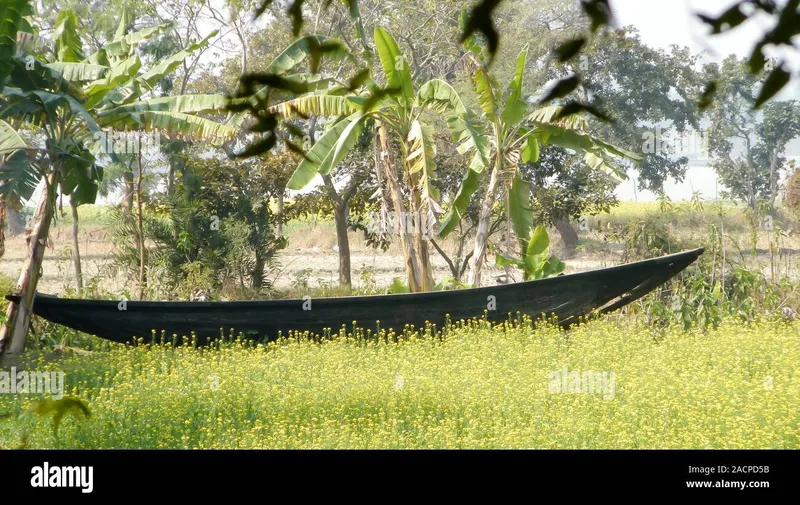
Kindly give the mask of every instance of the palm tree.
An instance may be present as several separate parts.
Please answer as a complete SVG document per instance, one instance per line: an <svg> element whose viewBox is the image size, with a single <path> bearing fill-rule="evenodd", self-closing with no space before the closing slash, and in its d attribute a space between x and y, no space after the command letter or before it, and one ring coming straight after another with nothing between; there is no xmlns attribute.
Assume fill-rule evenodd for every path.
<svg viewBox="0 0 800 505"><path fill-rule="evenodd" d="M137 129L221 141L234 135L236 128L199 116L200 113L222 113L227 105L227 98L215 95L188 95L148 99L149 91L157 81L174 71L190 53L208 43L206 38L144 70L135 49L136 45L167 29L169 25L161 25L127 34L127 20L123 19L113 41L91 56L83 58L75 15L70 11L60 12L57 23L54 61L17 53L15 44L27 5L26 0L14 0L20 8L3 10L0 22L0 67L11 70L0 74L0 119L13 119L20 127L14 128L5 120L0 131L0 154L4 162L0 170L1 194L11 201L28 200L40 179L45 180L45 190L37 209L28 252L18 284L22 302L9 305L6 324L0 331L0 354L6 350L16 354L23 348L29 324L32 305L58 191L70 196L76 206L94 202L103 172L91 150L108 131ZM40 142L25 142L23 124ZM112 161L120 161L114 151L106 153Z"/></svg>
<svg viewBox="0 0 800 505"><path fill-rule="evenodd" d="M300 114L331 118L326 130L296 169L289 183L289 189L303 189L318 175L327 176L354 147L363 129L369 124L374 124L377 173L388 187L403 251L409 289L413 292L432 290L434 286L427 243L424 231L434 216L441 211L438 203L439 193L435 186L436 166L434 162L435 150L432 128L423 122L421 115L427 109L436 107L462 119L463 125L469 125L466 117L467 111L454 89L442 80L429 81L417 91L414 87L409 66L399 49L394 38L384 29L376 28L374 34L376 47L386 84L382 89L369 78L357 93L346 86L335 86L286 101L270 108L270 112L277 113L286 119ZM401 156L399 173L394 157L393 140L399 145ZM476 133L466 126L461 133L468 139Z"/></svg>
<svg viewBox="0 0 800 505"><path fill-rule="evenodd" d="M540 144L550 144L584 152L584 160L591 168L602 170L617 177L624 178L626 174L612 160L616 157L641 159L634 154L590 136L586 121L575 115L560 118L561 107L550 106L528 113L529 105L522 95L528 52L527 45L518 55L514 77L507 88L505 100L501 103L502 92L489 74L483 49L470 37L464 42L475 68L473 79L481 111L481 117L451 115L446 118L454 138L465 140L458 149L462 154L473 152L473 161L449 210L440 224L439 237L446 237L454 229L465 213L470 200L480 186L480 179L487 166L492 165L481 206L467 284L480 285L482 267L487 253L491 216L495 203L499 200L504 204L506 216L506 247L510 250L512 229L524 250L530 238L533 225L533 216L530 204L530 185L520 176L519 163L538 162ZM464 135L467 126L473 131L468 137Z"/></svg>

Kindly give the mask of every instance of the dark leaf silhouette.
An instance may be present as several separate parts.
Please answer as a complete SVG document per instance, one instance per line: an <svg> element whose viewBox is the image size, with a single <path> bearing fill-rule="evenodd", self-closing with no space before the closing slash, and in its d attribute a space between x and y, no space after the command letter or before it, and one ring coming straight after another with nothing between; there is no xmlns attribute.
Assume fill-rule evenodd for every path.
<svg viewBox="0 0 800 505"><path fill-rule="evenodd" d="M781 8L774 0L741 0L717 17L698 15L701 20L712 28L712 35L728 32L739 26L749 19L761 13L771 16L777 16L777 22L774 28L767 32L755 46L752 51L748 63L749 69L752 74L757 74L765 68L767 60L763 50L767 45L795 47L792 39L800 33L800 0L788 0ZM776 69L771 71L757 100L756 109L778 93L791 79L784 69ZM752 12L748 12L745 6Z"/></svg>
<svg viewBox="0 0 800 505"><path fill-rule="evenodd" d="M540 103L546 103L558 98L564 97L576 89L580 83L580 79L577 75L573 75L558 81L551 89L544 98L540 99Z"/></svg>
<svg viewBox="0 0 800 505"><path fill-rule="evenodd" d="M247 158L261 155L270 151L277 143L277 138L274 134L269 134L258 141L250 145L243 151L234 155L237 158Z"/></svg>
<svg viewBox="0 0 800 505"><path fill-rule="evenodd" d="M307 38L309 47L309 62L310 72L314 74L318 73L324 55L328 53L335 53L346 52L346 48L339 42L335 40L325 40L321 42L319 39L312 37Z"/></svg>
<svg viewBox="0 0 800 505"><path fill-rule="evenodd" d="M370 76L370 72L369 68L365 68L359 72L349 81L348 85L348 89L353 92L354 92L364 84Z"/></svg>
<svg viewBox="0 0 800 505"><path fill-rule="evenodd" d="M260 17L266 10L275 1L273 0L263 0L261 4L257 7L255 11L254 16L256 18Z"/></svg>
<svg viewBox="0 0 800 505"><path fill-rule="evenodd" d="M296 0L287 8L287 13L292 21L292 28L294 36L297 37L302 29L303 23L304 23L302 9L305 0ZM254 17L257 18L263 15L266 11L274 2L274 0L263 0L256 9L254 13ZM326 7L329 2L327 2Z"/></svg>
<svg viewBox="0 0 800 505"><path fill-rule="evenodd" d="M570 116L584 112L588 113L600 120L604 122L613 122L613 119L605 113L596 108L595 106L574 101L570 101L555 115L553 120L557 121Z"/></svg>
<svg viewBox="0 0 800 505"><path fill-rule="evenodd" d="M237 93L238 97L250 96L256 91L256 87L267 86L273 89L287 91L294 94L302 94L308 91L308 84L296 80L288 79L276 74L256 73L243 75L240 80L240 87Z"/></svg>
<svg viewBox="0 0 800 505"><path fill-rule="evenodd" d="M249 127L248 130L253 133L266 133L273 132L277 128L278 124L277 115L269 115L267 116L259 117L257 122Z"/></svg>
<svg viewBox="0 0 800 505"><path fill-rule="evenodd" d="M462 43L467 40L470 36L476 32L480 32L485 36L492 59L496 55L499 45L499 34L494 24L493 17L493 12L503 0L482 0L469 13L461 40Z"/></svg>
<svg viewBox="0 0 800 505"><path fill-rule="evenodd" d="M741 4L736 4L718 17L714 17L701 14L697 15L702 21L712 27L712 34L719 34L732 29L738 26L748 19L748 15L741 10Z"/></svg>
<svg viewBox="0 0 800 505"><path fill-rule="evenodd" d="M304 23L302 9L305 0L295 0L291 5L287 11L292 21L292 28L293 34L296 38L300 33Z"/></svg>
<svg viewBox="0 0 800 505"><path fill-rule="evenodd" d="M395 95L401 92L401 88L397 87L393 87L391 88L382 88L374 91L366 99L363 103L362 107L362 111L365 112L369 110L385 96L390 96Z"/></svg>
<svg viewBox="0 0 800 505"><path fill-rule="evenodd" d="M753 51L749 59L748 64L750 72L754 74L761 72L766 64L766 58L763 52L763 49L766 44L762 41L755 46Z"/></svg>
<svg viewBox="0 0 800 505"><path fill-rule="evenodd" d="M771 72L765 81L754 104L754 108L758 109L783 89L783 87L791 80L791 74L781 64Z"/></svg>
<svg viewBox="0 0 800 505"><path fill-rule="evenodd" d="M586 43L586 39L581 37L581 38L574 39L566 42L557 47L554 52L558 61L565 62L569 60L579 53Z"/></svg>
<svg viewBox="0 0 800 505"><path fill-rule="evenodd" d="M591 31L596 32L599 28L610 24L612 19L612 11L608 0L581 0L581 5L585 14L591 19Z"/></svg>
<svg viewBox="0 0 800 505"><path fill-rule="evenodd" d="M708 83L705 88L697 105L699 109L704 110L710 106L717 91L718 85L716 81L711 81L713 82Z"/></svg>
<svg viewBox="0 0 800 505"><path fill-rule="evenodd" d="M309 161L313 161L307 155L305 151L302 147L291 141L285 140L284 142L288 150L296 154Z"/></svg>

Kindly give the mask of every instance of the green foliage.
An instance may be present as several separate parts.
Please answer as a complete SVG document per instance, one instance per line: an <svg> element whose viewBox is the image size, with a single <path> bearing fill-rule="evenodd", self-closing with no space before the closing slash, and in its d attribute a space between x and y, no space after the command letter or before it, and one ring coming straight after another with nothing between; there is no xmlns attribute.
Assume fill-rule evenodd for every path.
<svg viewBox="0 0 800 505"><path fill-rule="evenodd" d="M755 210L759 199L767 199L773 207L777 197L780 173L787 168L786 146L800 135L800 105L796 100L774 101L760 111L752 110L755 101L755 88L764 78L749 73L746 62L731 56L720 65L709 65L705 72L716 77L719 87L715 102L708 110L710 125L708 130L710 151L714 158L712 165L720 177L720 181L728 190L731 197L745 202ZM737 157L733 155L733 146L738 144L745 147Z"/></svg>
<svg viewBox="0 0 800 505"><path fill-rule="evenodd" d="M393 279L392 285L389 288L389 294L399 294L410 293L409 287L405 284L401 278L397 277Z"/></svg>
<svg viewBox="0 0 800 505"><path fill-rule="evenodd" d="M53 432L54 436L58 437L58 430L62 420L68 413L77 416L90 417L91 413L86 402L78 398L66 397L56 400L42 400L34 404L31 411L39 417L47 417L52 415L53 419Z"/></svg>
<svg viewBox="0 0 800 505"><path fill-rule="evenodd" d="M537 163L523 163L520 167L520 173L525 180L531 181L532 191L531 202L534 222L552 226L561 218L568 218L574 220L588 216L593 216L609 211L619 203L613 193L619 182L606 174L590 168L579 157L572 154L567 150L556 146L546 146L542 150Z"/></svg>
<svg viewBox="0 0 800 505"><path fill-rule="evenodd" d="M0 275L0 323L5 323L6 312L9 302L5 299L5 295L14 293L16 290L16 282L12 279L4 275Z"/></svg>
<svg viewBox="0 0 800 505"><path fill-rule="evenodd" d="M148 245L147 255L149 284L153 295L184 299L195 295L198 289L205 290L206 296L221 297L228 290L234 290L242 296L247 288L255 291L248 296L257 296L260 291L270 287L269 275L276 253L286 247L286 240L274 235L275 217L269 201L278 193L283 191L289 165L295 161L290 154L276 154L261 162L234 163L213 158L203 159L190 154L185 158L185 169L171 194L157 194L146 208L144 227ZM114 232L116 246L114 267L132 279L138 278L139 255L135 216L117 210Z"/></svg>
<svg viewBox="0 0 800 505"><path fill-rule="evenodd" d="M616 119L613 124L591 121L591 131L595 136L637 153L642 153L644 135L652 133L654 123L677 134L699 128L699 114L690 97L700 93L701 79L694 67L697 58L688 48L674 47L666 50L649 47L634 27L626 27L593 37L582 51L581 59L576 58L565 65L555 65L548 71L548 77L553 78L584 68L583 76L587 89L602 89L603 110ZM668 179L682 180L688 167L688 158L658 151L643 153L642 160L635 164L621 159L626 168L638 172L638 186L659 193ZM678 95L669 91L680 90Z"/></svg>
<svg viewBox="0 0 800 505"><path fill-rule="evenodd" d="M565 264L560 260L549 252L550 241L546 228L542 226L538 226L534 230L529 241L522 251L522 258L509 257L501 253L497 254L496 264L500 267L507 266L515 266L523 270L525 281L532 280L543 279L552 276L561 274L565 268Z"/></svg>
<svg viewBox="0 0 800 505"><path fill-rule="evenodd" d="M680 250L682 245L680 241L671 231L672 226L666 226L664 220L654 215L649 215L639 219L634 219L606 231L609 240L624 244L624 261L635 261L669 254Z"/></svg>

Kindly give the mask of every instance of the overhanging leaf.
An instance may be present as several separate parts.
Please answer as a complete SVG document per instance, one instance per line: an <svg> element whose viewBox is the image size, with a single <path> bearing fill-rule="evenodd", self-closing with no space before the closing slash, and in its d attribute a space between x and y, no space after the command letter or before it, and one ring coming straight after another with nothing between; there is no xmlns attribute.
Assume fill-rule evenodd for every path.
<svg viewBox="0 0 800 505"><path fill-rule="evenodd" d="M549 236L545 227L543 226L537 226L534 231L527 246L526 253L527 256L534 256L548 253L550 243Z"/></svg>
<svg viewBox="0 0 800 505"><path fill-rule="evenodd" d="M513 181L509 193L509 208L513 231L520 241L526 243L530 237L530 231L533 225L534 218L530 200L530 184L517 175Z"/></svg>
<svg viewBox="0 0 800 505"><path fill-rule="evenodd" d="M467 170L450 208L440 223L438 235L442 238L447 237L464 217L472 197L479 188L480 180L479 173L473 170Z"/></svg>
<svg viewBox="0 0 800 505"><path fill-rule="evenodd" d="M503 121L508 125L515 126L524 118L528 105L523 99L523 80L527 61L528 51L528 45L526 45L518 56L516 64L516 72L509 86L509 91L504 110L502 114Z"/></svg>

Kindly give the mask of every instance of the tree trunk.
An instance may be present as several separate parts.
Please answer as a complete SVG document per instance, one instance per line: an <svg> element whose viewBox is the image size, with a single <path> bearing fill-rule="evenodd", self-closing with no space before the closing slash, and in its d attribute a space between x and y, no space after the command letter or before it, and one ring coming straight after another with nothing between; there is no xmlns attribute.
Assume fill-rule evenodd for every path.
<svg viewBox="0 0 800 505"><path fill-rule="evenodd" d="M5 247L5 234L6 212L6 207L4 199L0 195L0 259L4 255Z"/></svg>
<svg viewBox="0 0 800 505"><path fill-rule="evenodd" d="M253 270L251 274L251 288L258 290L262 289L263 285L263 280L266 261L260 254L256 253L256 259Z"/></svg>
<svg viewBox="0 0 800 505"><path fill-rule="evenodd" d="M376 146L375 155L379 171L382 167L390 193L391 199L394 207L396 228L400 237L403 252L409 290L413 292L421 292L423 287L423 281L412 238L407 226L400 221L407 215L391 152L388 136L384 125L380 124L376 128L375 138Z"/></svg>
<svg viewBox="0 0 800 505"><path fill-rule="evenodd" d="M134 177L132 169L128 166L123 174L123 178L125 182L125 187L126 193L124 199L123 210L126 214L130 214L132 212L135 189L134 181Z"/></svg>
<svg viewBox="0 0 800 505"><path fill-rule="evenodd" d="M172 195L174 190L175 180L175 174L176 170L174 156L170 155L168 159L168 165L167 188L167 194Z"/></svg>
<svg viewBox="0 0 800 505"><path fill-rule="evenodd" d="M284 207L284 192L282 191L278 194L277 201L277 237L283 237L283 229Z"/></svg>
<svg viewBox="0 0 800 505"><path fill-rule="evenodd" d="M79 294L83 289L83 284L81 262L79 244L79 222L78 209L71 197L70 203L72 214L72 229L73 249L72 253L75 271L76 288Z"/></svg>
<svg viewBox="0 0 800 505"><path fill-rule="evenodd" d="M577 247L579 238L575 230L567 217L563 216L554 221L554 225L560 235L563 249L566 254L570 256L573 254Z"/></svg>
<svg viewBox="0 0 800 505"><path fill-rule="evenodd" d="M434 283L430 261L430 254L428 246L426 233L428 228L427 221L427 214L423 206L419 188L419 174L409 174L408 180L412 195L411 202L411 214L410 219L404 220L407 226L410 224L417 256L417 263L420 269L420 276L422 280L422 291L432 291L434 287Z"/></svg>
<svg viewBox="0 0 800 505"><path fill-rule="evenodd" d="M141 161L141 153L137 154L138 176L136 186L137 214L138 238L140 259L139 284L139 288L138 299L143 301L147 283L146 270L146 259L145 240L143 228L142 182L143 172Z"/></svg>
<svg viewBox="0 0 800 505"><path fill-rule="evenodd" d="M6 218L6 224L8 231L8 235L12 237L23 233L26 229L26 225L21 216L19 211L12 205L6 202L5 206Z"/></svg>
<svg viewBox="0 0 800 505"><path fill-rule="evenodd" d="M512 237L511 210L511 203L510 198L507 197L505 202L506 222L506 249L505 253L509 258L515 255L516 251L513 250ZM511 283L511 267L507 263L504 268L506 283ZM510 185L506 184L504 188L504 194L510 195Z"/></svg>
<svg viewBox="0 0 800 505"><path fill-rule="evenodd" d="M770 177L769 181L770 189L770 208L774 209L777 196L777 173L778 151L776 148L772 153L770 161Z"/></svg>
<svg viewBox="0 0 800 505"><path fill-rule="evenodd" d="M20 303L10 303L6 313L7 321L0 331L0 355L7 354L18 354L23 351L32 313L32 308L39 278L50 226L52 221L55 208L55 190L56 172L53 168L47 179L47 184L37 208L33 229L29 239L27 255L17 285L17 291L21 298Z"/></svg>
<svg viewBox="0 0 800 505"><path fill-rule="evenodd" d="M476 235L473 253L470 263L470 272L468 278L468 284L479 287L481 282L481 272L487 249L492 208L495 202L499 176L500 166L496 160L482 204Z"/></svg>
<svg viewBox="0 0 800 505"><path fill-rule="evenodd" d="M8 235L12 237L23 233L26 228L26 224L23 220L18 210L12 205L6 202L4 206L6 215L6 225L8 229Z"/></svg>
<svg viewBox="0 0 800 505"><path fill-rule="evenodd" d="M349 203L345 201L339 205L335 205L334 212L336 228L339 263L339 282L340 286L351 286L352 282L351 277L351 258L348 231Z"/></svg>

